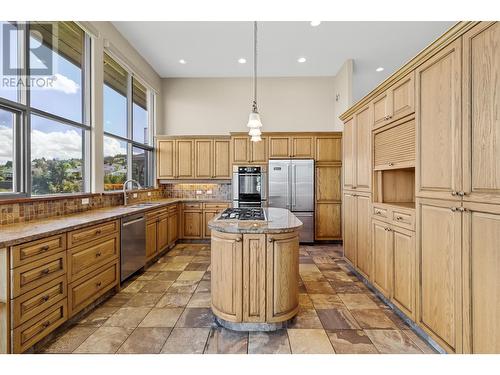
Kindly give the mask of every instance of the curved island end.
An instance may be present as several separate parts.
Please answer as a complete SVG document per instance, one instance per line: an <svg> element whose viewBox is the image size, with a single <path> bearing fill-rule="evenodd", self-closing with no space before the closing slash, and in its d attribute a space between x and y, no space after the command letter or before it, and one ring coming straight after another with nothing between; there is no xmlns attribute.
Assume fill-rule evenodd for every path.
<svg viewBox="0 0 500 375"><path fill-rule="evenodd" d="M207 224L211 230L211 307L218 323L228 329L247 331L271 331L286 327L286 323L297 314L299 307L298 295L299 275L299 230L302 226L302 222L288 210L279 208L264 208L266 220L221 220L219 214Z"/></svg>

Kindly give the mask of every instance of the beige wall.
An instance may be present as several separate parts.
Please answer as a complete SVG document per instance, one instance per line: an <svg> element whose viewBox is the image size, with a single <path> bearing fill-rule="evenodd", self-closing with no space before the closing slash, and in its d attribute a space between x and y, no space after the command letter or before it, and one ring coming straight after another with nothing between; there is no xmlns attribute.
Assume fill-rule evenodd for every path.
<svg viewBox="0 0 500 375"><path fill-rule="evenodd" d="M353 60L347 60L339 70L334 78L334 82L333 84L336 90L335 96L334 115L335 123L334 127L339 130L343 130L343 123L338 117L343 113L353 104L352 85Z"/></svg>
<svg viewBox="0 0 500 375"><path fill-rule="evenodd" d="M158 134L177 135L227 134L232 131L245 131L253 95L251 78L167 78L162 80L162 97L163 115L161 125L158 129ZM346 81L351 79L350 73L342 73L342 80L335 77L306 77L260 78L258 84L258 102L264 131L338 131L343 129L335 117L349 108L344 102L337 103L334 98L338 92L342 98L350 96L350 92L346 93Z"/></svg>

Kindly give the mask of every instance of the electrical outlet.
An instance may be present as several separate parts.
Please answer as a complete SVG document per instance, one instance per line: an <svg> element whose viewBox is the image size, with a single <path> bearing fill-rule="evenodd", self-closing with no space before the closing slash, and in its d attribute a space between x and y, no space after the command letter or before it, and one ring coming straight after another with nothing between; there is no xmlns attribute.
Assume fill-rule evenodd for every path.
<svg viewBox="0 0 500 375"><path fill-rule="evenodd" d="M148 197L151 196L151 192L147 192L147 195Z"/></svg>
<svg viewBox="0 0 500 375"><path fill-rule="evenodd" d="M137 198L138 196L138 194L137 193L133 193L133 198Z"/></svg>
<svg viewBox="0 0 500 375"><path fill-rule="evenodd" d="M196 190L196 194L199 195L203 194L202 193L202 191L200 190Z"/></svg>
<svg viewBox="0 0 500 375"><path fill-rule="evenodd" d="M210 195L214 192L212 190L208 190L207 189L206 194Z"/></svg>
<svg viewBox="0 0 500 375"><path fill-rule="evenodd" d="M82 198L81 200L81 204L84 205L88 205L90 202L89 198Z"/></svg>

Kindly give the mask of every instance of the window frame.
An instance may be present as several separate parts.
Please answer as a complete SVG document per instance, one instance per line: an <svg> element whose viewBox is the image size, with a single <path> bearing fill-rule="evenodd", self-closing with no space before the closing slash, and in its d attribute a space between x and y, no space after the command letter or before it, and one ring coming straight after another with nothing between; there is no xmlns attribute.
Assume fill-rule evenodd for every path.
<svg viewBox="0 0 500 375"><path fill-rule="evenodd" d="M108 55L112 59L123 69L127 72L127 112L126 123L127 136L125 137L113 134L104 130L104 117L103 120L103 137L115 138L114 139L127 143L127 171L126 180L132 179L133 148L137 148L143 150L145 155L149 153L150 157L147 159L146 174L145 179L146 183L140 187L145 188L154 188L154 160L155 155L154 148L154 119L153 110L155 103L156 97L153 89L131 69L123 62L121 58L105 47L103 53ZM148 143L143 143L138 142L133 139L133 81L134 79L147 89L147 105L148 133ZM103 184L103 191L110 193L121 190L104 190ZM103 78L102 86L107 85ZM104 113L104 94L103 96L103 115Z"/></svg>
<svg viewBox="0 0 500 375"><path fill-rule="evenodd" d="M16 102L0 97L0 107L4 107L8 110L19 112L18 127L14 142L15 146L14 161L16 172L13 192L7 193L0 193L0 199L19 198L81 195L89 193L92 181L91 166L91 109L91 83L92 41L91 37L80 25L76 24L82 30L84 38L82 68L81 66L82 82L82 123L53 114L37 108L31 107L31 89L28 85L17 88L18 96L18 101ZM82 131L82 160L83 166L82 170L83 190L79 192L36 195L32 195L31 134L31 118L32 114L68 126L76 127ZM30 41L30 22L15 22L19 33L17 38L18 48L18 62L20 66L21 77L30 77L30 55L29 51Z"/></svg>

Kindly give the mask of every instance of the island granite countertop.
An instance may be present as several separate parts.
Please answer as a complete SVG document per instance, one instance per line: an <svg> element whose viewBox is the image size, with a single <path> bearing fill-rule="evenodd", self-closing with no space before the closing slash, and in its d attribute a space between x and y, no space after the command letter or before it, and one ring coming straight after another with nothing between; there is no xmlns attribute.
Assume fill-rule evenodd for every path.
<svg viewBox="0 0 500 375"><path fill-rule="evenodd" d="M302 223L293 213L286 209L280 208L270 208L264 208L266 220L241 220L229 219L219 220L220 214L214 217L208 224L209 228L216 231L226 233L242 234L249 233L283 233L292 232L302 227Z"/></svg>
<svg viewBox="0 0 500 375"><path fill-rule="evenodd" d="M220 202L229 203L229 201L217 199L168 198L149 201L155 205L146 207L133 204L126 206L114 206L98 209L93 209L78 213L27 222L4 225L0 226L0 248L8 247L25 242L89 226L139 213L143 213L176 203L187 202Z"/></svg>

